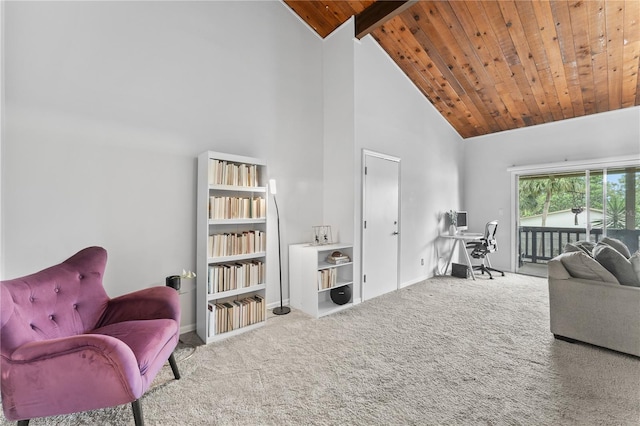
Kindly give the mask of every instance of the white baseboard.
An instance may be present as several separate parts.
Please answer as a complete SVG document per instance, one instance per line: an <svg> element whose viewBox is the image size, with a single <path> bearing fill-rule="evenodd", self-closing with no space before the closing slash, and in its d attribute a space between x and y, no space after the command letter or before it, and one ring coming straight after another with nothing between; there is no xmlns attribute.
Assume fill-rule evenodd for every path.
<svg viewBox="0 0 640 426"><path fill-rule="evenodd" d="M183 334L191 332L196 330L196 324L188 324L190 325L185 325L180 327L180 334Z"/></svg>
<svg viewBox="0 0 640 426"><path fill-rule="evenodd" d="M426 275L425 276L417 278L407 282L403 283L401 283L400 288L408 287L409 286L422 282L432 277Z"/></svg>
<svg viewBox="0 0 640 426"><path fill-rule="evenodd" d="M277 302L273 302L267 305L267 309L272 309L280 306L280 301L275 301ZM283 299L283 306L289 306L289 299Z"/></svg>

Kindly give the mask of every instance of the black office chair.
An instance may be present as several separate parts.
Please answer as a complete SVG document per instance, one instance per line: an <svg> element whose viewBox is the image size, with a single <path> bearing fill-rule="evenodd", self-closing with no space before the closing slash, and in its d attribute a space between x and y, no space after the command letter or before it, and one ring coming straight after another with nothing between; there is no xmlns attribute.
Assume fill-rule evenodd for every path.
<svg viewBox="0 0 640 426"><path fill-rule="evenodd" d="M483 238L477 241L471 241L466 244L467 249L472 250L470 256L476 259L482 259L482 263L478 265L473 265L473 270L480 270L482 274L487 273L490 279L494 279L490 271L501 273L504 277L504 272L496 269L491 266L490 260L488 254L497 251L497 242L495 236L497 230L498 222L499 221L495 220L487 223L485 229L485 233Z"/></svg>

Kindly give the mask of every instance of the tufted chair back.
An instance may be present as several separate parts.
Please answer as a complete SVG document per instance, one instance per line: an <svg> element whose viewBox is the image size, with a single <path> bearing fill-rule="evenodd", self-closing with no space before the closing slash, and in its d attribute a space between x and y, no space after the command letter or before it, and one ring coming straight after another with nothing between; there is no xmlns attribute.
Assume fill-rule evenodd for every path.
<svg viewBox="0 0 640 426"><path fill-rule="evenodd" d="M107 251L100 247L88 247L61 263L30 275L12 280L2 281L0 288L0 352L3 357L8 357L18 347L28 342L59 338L81 334L96 328L106 308L109 299L103 287L102 281L107 259Z"/></svg>

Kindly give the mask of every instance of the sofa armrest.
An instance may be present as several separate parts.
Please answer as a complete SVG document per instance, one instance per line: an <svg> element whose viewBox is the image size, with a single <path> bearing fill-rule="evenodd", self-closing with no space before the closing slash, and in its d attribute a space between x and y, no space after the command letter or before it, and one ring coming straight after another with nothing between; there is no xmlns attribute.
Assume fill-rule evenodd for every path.
<svg viewBox="0 0 640 426"><path fill-rule="evenodd" d="M554 258L548 262L548 277L556 279L565 280L571 278L571 276L562 263L559 258Z"/></svg>
<svg viewBox="0 0 640 426"><path fill-rule="evenodd" d="M111 324L125 321L155 319L172 319L180 324L180 302L178 292L173 288L162 286L156 286L129 293L112 299L108 302L107 307L100 322L96 327L97 328Z"/></svg>

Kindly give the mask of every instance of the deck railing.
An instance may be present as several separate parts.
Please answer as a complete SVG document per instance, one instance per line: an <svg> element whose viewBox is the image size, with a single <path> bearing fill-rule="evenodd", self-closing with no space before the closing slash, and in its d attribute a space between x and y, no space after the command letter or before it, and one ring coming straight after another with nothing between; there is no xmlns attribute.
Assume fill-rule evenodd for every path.
<svg viewBox="0 0 640 426"><path fill-rule="evenodd" d="M562 253L564 247L567 243L579 241L589 240L597 243L603 236L603 229L591 229L590 233L593 238L587 238L587 228L532 227L526 227L519 227L519 236L520 266L525 262L534 263L547 263L547 261ZM621 240L626 243L631 253L637 251L640 245L640 230L611 229L607 229L607 236Z"/></svg>

